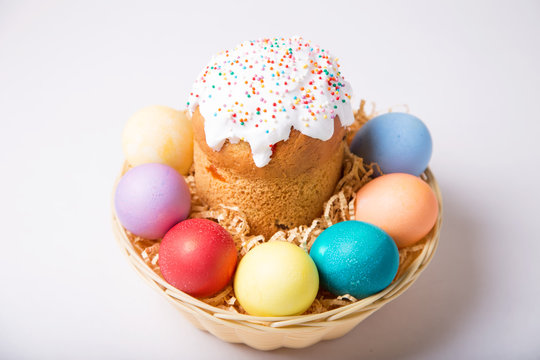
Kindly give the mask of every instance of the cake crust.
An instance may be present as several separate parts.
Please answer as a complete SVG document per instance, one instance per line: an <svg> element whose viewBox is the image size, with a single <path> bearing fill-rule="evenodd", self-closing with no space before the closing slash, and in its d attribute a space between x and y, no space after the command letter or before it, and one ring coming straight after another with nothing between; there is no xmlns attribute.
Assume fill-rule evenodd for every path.
<svg viewBox="0 0 540 360"><path fill-rule="evenodd" d="M250 146L247 142L241 141L235 144L226 141L219 151L215 151L207 145L204 128L205 121L198 108L193 113L192 120L195 142L211 163L218 169L227 169L232 172L247 178L269 178L274 177L278 178L299 176L303 173L308 172L314 167L319 167L332 160L346 134L346 128L342 126L338 115L334 119L334 130L333 135L329 140L325 141L307 136L292 128L288 140L279 142L274 145L271 160L265 167L257 167L253 161Z"/></svg>
<svg viewBox="0 0 540 360"><path fill-rule="evenodd" d="M289 139L275 144L271 161L262 168L256 166L252 158L249 144L242 141L235 144L226 141L220 151L215 151L208 146L205 139L204 119L197 109L193 115L195 180L197 191L203 201L210 206L223 205L238 207L246 214L252 234L261 234L268 238L278 231L302 225L309 225L314 218L320 216L325 201L330 197L341 174L343 155L345 143L344 138L346 129L342 126L338 118L334 118L334 135L327 141L312 138L292 129Z"/></svg>

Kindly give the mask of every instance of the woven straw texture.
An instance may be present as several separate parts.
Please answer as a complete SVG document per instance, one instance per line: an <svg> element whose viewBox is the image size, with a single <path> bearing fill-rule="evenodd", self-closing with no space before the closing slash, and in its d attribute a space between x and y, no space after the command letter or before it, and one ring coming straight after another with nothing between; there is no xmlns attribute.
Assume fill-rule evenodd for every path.
<svg viewBox="0 0 540 360"><path fill-rule="evenodd" d="M415 281L431 260L438 244L442 218L442 200L439 186L428 168L422 177L435 192L439 205L439 213L437 221L430 233L416 245L400 250L400 267L394 281L384 290L367 298L358 300L348 296L333 298L331 294L320 292L311 308L304 315L280 317L259 317L247 315L236 301L231 285L214 298L201 300L191 297L168 284L161 276L157 262L158 243L138 238L126 231L118 221L113 205L112 221L115 236L124 253L139 275L164 296L198 328L209 332L226 342L243 343L260 350L272 350L280 347L303 348L324 340L334 339L344 335L374 312L401 294ZM268 241L278 240L291 241L308 250L319 233L334 223L350 219L354 211L354 195L358 188L370 179L373 169L367 166L358 158L348 152L344 161L344 174L342 180L336 189L336 193L325 206L325 213L309 227L304 226L285 233L279 232ZM216 220L230 231L235 239L241 256L265 239L259 236L249 236L249 227L240 212L225 207L217 210L205 208L198 201L191 175L186 178L192 192L192 217L204 217ZM360 110L356 114L357 126L351 131L355 132L370 116L365 115L362 102ZM129 168L125 164L121 175Z"/></svg>

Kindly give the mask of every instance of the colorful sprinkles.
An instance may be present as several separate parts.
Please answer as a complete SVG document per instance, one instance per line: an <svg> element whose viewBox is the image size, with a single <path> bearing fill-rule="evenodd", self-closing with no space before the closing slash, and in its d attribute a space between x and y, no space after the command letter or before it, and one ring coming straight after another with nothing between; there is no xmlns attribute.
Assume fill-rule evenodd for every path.
<svg viewBox="0 0 540 360"><path fill-rule="evenodd" d="M198 107L205 120L205 131L208 145L218 151L227 139L233 143L244 140L250 143L255 164L260 167L265 166L270 160L273 145L280 141L287 139L292 127L306 135L323 140L328 140L333 134L333 120L337 114L343 126L350 125L353 121L352 108L350 104L351 92L350 86L343 78L337 60L326 50L314 45L300 37L265 39L244 42L233 49L224 51L216 55L198 77L194 85L187 104L192 113Z"/></svg>

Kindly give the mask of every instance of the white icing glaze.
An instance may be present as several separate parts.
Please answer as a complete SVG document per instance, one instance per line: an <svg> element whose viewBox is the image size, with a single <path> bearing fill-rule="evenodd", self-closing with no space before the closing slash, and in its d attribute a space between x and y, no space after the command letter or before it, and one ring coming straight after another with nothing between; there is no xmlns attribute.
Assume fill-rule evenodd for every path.
<svg viewBox="0 0 540 360"><path fill-rule="evenodd" d="M272 153L272 146L280 141L288 139L292 127L307 136L326 141L332 137L334 128L333 118L337 115L344 127L352 124L354 120L352 108L350 103L351 93L350 85L342 78L337 60L325 50L299 37L289 39L279 38L244 42L235 48L215 55L196 80L189 98L188 107L192 113L198 107L205 120L205 132L207 145L218 152L227 139L234 144L241 140L249 142L256 166L263 167L269 163Z"/></svg>

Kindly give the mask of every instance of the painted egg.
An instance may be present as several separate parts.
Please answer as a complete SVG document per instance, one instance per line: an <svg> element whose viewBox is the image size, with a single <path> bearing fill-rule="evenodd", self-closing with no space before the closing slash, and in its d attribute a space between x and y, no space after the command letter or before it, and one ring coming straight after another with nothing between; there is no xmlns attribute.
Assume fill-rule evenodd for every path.
<svg viewBox="0 0 540 360"><path fill-rule="evenodd" d="M189 189L183 177L174 169L166 165L153 163L141 165L133 168L123 175L117 186L115 196L115 207L117 216L121 224L129 231L138 236L149 239L155 239L162 238L169 229L177 223L187 218L190 212L191 202Z"/></svg>
<svg viewBox="0 0 540 360"><path fill-rule="evenodd" d="M234 280L234 293L240 304L249 314L259 316L284 316L301 314L309 308L317 295L319 284L319 279L317 269L313 261L306 252L296 245L282 241L272 241L257 246L248 252L240 261Z"/></svg>
<svg viewBox="0 0 540 360"><path fill-rule="evenodd" d="M369 182L358 191L355 206L355 219L371 223L385 230L394 240L399 248L412 245L427 235L434 225L438 216L438 201L433 191L427 183L414 175L396 173L383 175Z"/></svg>
<svg viewBox="0 0 540 360"><path fill-rule="evenodd" d="M126 159L131 166L135 166L147 163L161 163L171 166L181 174L186 175L190 169L193 159L193 133L191 121L185 112L162 106L149 106L138 111L130 118L125 126L122 137L122 147Z"/></svg>
<svg viewBox="0 0 540 360"><path fill-rule="evenodd" d="M391 283L397 272L399 264L399 252L393 240L381 229L371 224L352 220L335 224L322 232L315 241L310 251L310 255L318 268L321 286L335 295L349 294L357 298L363 298L381 291Z"/></svg>
<svg viewBox="0 0 540 360"><path fill-rule="evenodd" d="M196 297L208 297L218 292L226 286L232 278L237 262L237 252L235 244L230 234L221 225L206 219L190 219L179 223L169 230L162 240L159 251L159 266L165 280L178 289Z"/></svg>
<svg viewBox="0 0 540 360"><path fill-rule="evenodd" d="M391 173L407 173L418 176L427 168L432 152L432 141L429 131L422 121L416 117L406 113L392 112L375 117L368 121L356 134L351 144L351 151L369 163L373 162L377 163L384 174Z"/></svg>

